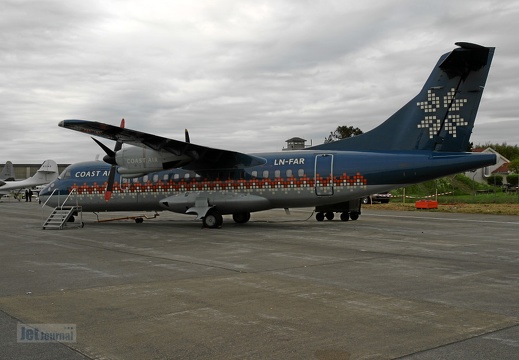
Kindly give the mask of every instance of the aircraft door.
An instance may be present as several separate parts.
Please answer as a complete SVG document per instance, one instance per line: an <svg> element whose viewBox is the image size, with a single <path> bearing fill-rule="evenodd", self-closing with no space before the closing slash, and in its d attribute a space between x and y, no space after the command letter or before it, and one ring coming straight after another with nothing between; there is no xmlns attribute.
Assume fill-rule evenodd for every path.
<svg viewBox="0 0 519 360"><path fill-rule="evenodd" d="M333 155L329 154L320 154L315 157L314 179L315 187L315 192L317 196L329 196L333 195L334 191L333 176Z"/></svg>

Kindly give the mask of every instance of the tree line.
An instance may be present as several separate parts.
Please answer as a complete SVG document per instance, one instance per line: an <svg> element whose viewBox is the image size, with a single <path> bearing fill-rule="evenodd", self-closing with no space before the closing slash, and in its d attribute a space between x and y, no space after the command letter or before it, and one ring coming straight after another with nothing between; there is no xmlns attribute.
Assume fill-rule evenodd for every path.
<svg viewBox="0 0 519 360"><path fill-rule="evenodd" d="M487 142L487 143L482 144L474 145L474 148L485 148L485 149L489 147L493 149L506 158L511 161L519 158L519 146L517 145L508 145L505 141L501 144Z"/></svg>

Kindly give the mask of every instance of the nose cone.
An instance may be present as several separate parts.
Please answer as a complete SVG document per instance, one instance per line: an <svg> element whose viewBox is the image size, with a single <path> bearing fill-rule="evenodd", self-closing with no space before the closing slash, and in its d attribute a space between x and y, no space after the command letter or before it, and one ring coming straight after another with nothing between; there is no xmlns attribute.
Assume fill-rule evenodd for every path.
<svg viewBox="0 0 519 360"><path fill-rule="evenodd" d="M45 196L50 196L54 188L54 181L43 188L39 193L39 195L40 197Z"/></svg>
<svg viewBox="0 0 519 360"><path fill-rule="evenodd" d="M48 206L53 206L53 205L49 203L49 200L52 195L55 188L56 188L54 182L52 182L46 186L41 190L40 191L38 196L39 200L39 203L42 203Z"/></svg>

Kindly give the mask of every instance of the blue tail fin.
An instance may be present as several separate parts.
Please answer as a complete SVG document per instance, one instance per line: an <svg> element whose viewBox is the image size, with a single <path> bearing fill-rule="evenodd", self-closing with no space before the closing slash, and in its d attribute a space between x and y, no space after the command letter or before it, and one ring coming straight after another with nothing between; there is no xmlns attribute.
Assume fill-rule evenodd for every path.
<svg viewBox="0 0 519 360"><path fill-rule="evenodd" d="M361 135L313 147L308 149L365 151L389 151L422 150L450 152L462 152L467 151L470 137L495 48L490 48L468 43L456 43L459 47L441 57L419 94L378 127Z"/></svg>

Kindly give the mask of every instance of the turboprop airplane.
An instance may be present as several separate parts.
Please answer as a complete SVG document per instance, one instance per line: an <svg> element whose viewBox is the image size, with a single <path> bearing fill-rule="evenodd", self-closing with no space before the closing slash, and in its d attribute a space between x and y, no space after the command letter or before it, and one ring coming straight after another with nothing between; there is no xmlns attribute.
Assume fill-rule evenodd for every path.
<svg viewBox="0 0 519 360"><path fill-rule="evenodd" d="M333 210L348 208L347 203L368 195L497 163L495 155L466 152L495 48L460 42L458 47L440 58L419 94L375 129L358 136L307 148L299 151L253 154L217 149L137 131L101 123L82 120L63 120L59 126L116 141L115 150L110 149L94 139L107 153L103 162L90 162L73 164L39 194L51 206L58 206L71 191L85 211L154 211L165 210L196 215L206 227L221 227L222 215L231 214L237 223L248 222L251 213L274 208L316 207L318 220L333 218ZM357 219L361 210L343 211L340 220Z"/></svg>
<svg viewBox="0 0 519 360"><path fill-rule="evenodd" d="M18 181L0 181L0 193L7 194L9 191L26 188L30 188L34 187L38 185L43 185L48 184L53 181L57 178L59 174L58 167L55 161L51 160L45 160L35 175L27 179Z"/></svg>
<svg viewBox="0 0 519 360"><path fill-rule="evenodd" d="M15 180L15 174L14 167L11 161L7 161L4 167L0 173L0 181L6 181L4 180L11 181Z"/></svg>

